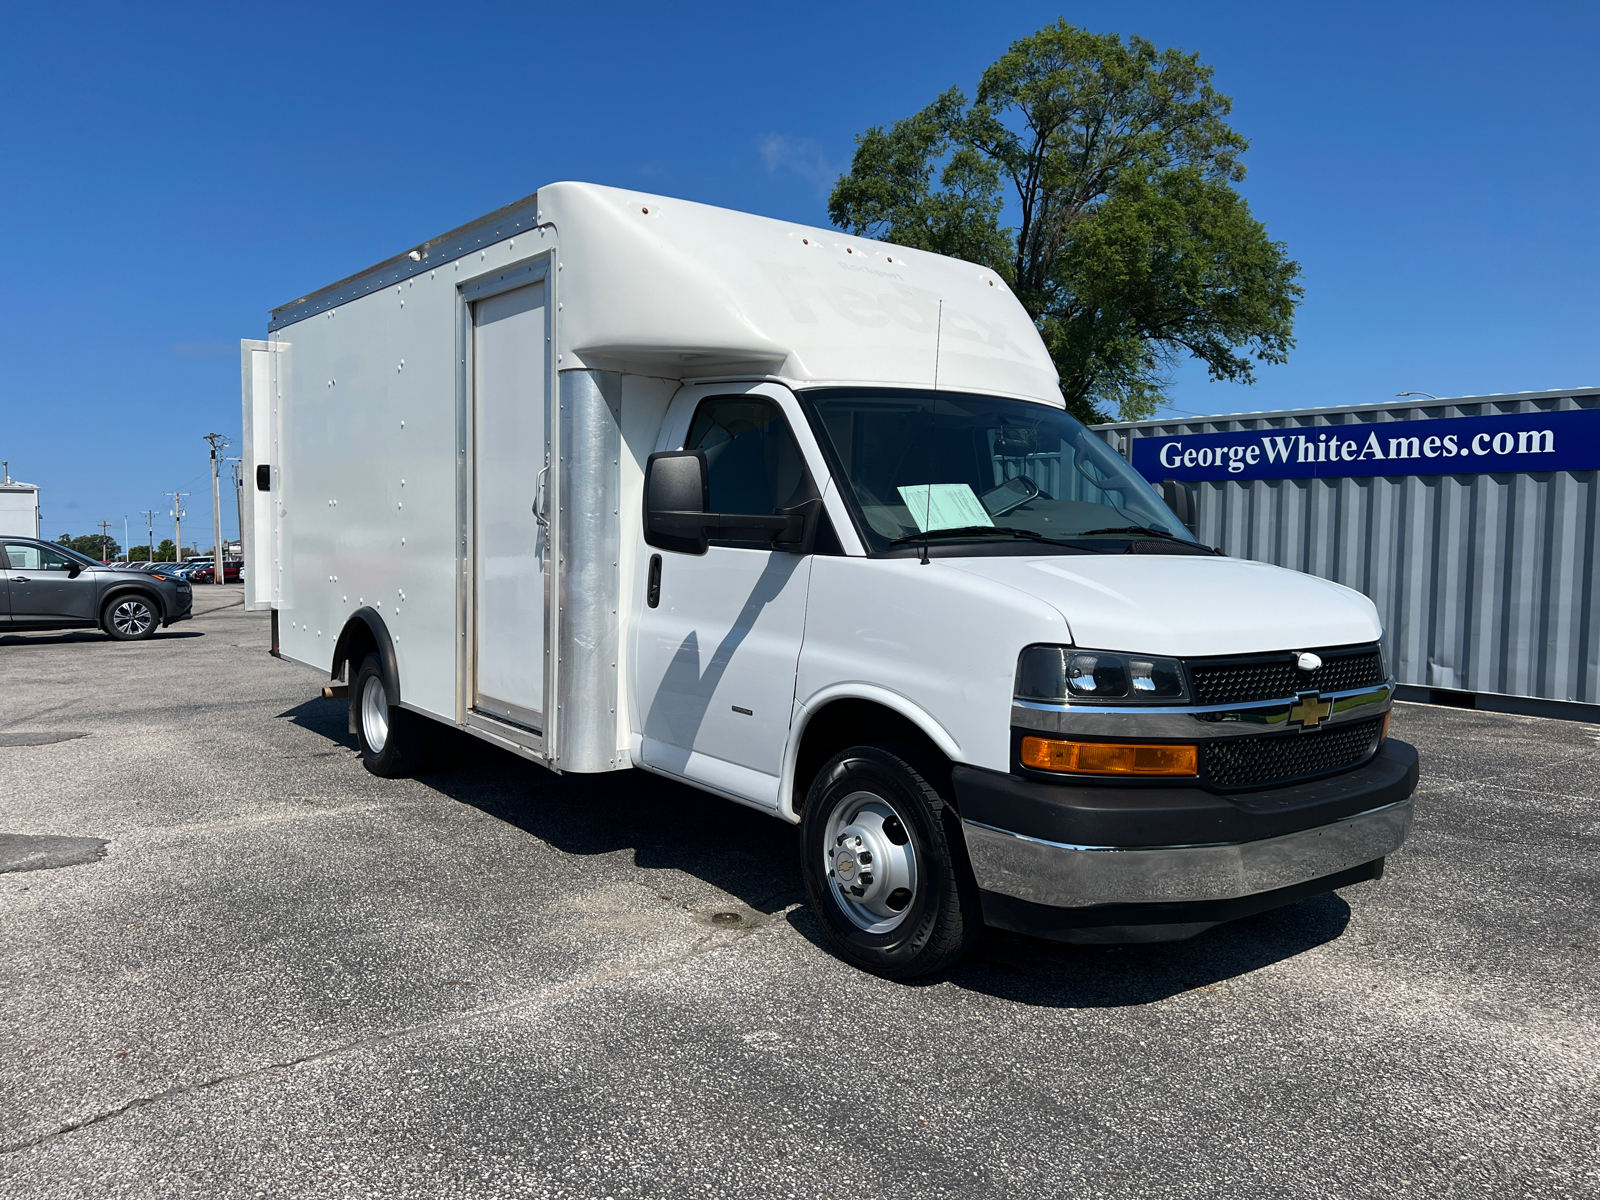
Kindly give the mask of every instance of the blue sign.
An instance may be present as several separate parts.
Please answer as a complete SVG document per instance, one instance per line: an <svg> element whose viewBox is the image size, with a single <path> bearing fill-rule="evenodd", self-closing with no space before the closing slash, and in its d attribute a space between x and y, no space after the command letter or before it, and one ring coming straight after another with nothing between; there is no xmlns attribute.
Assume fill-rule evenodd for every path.
<svg viewBox="0 0 1600 1200"><path fill-rule="evenodd" d="M1132 439L1132 465L1149 481L1188 481L1594 470L1600 467L1600 409L1247 430L1197 435L1144 435Z"/></svg>

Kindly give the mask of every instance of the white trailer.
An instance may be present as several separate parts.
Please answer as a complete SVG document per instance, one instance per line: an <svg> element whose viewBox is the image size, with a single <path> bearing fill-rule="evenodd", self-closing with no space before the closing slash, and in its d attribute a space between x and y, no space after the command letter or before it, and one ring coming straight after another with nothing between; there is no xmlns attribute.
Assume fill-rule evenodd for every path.
<svg viewBox="0 0 1600 1200"><path fill-rule="evenodd" d="M243 342L247 606L272 609L274 653L348 680L351 724L370 770L403 774L423 759L437 724L450 724L557 771L651 770L801 825L807 890L836 949L856 965L897 977L934 971L965 950L984 922L1073 941L1164 940L1378 874L1409 828L1417 755L1386 735L1392 689L1375 608L1358 593L1305 575L1224 557L1197 543L1133 470L1065 412L1052 363L1028 316L993 270L826 230L617 189L563 182L272 312L267 339Z"/></svg>

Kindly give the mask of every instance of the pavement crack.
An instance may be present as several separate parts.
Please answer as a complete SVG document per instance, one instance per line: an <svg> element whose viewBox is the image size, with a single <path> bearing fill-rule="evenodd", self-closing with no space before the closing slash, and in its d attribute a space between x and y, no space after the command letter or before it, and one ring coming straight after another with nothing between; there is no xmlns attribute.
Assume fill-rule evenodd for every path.
<svg viewBox="0 0 1600 1200"><path fill-rule="evenodd" d="M445 1014L415 1024L359 1038L294 1058L175 1086L131 1100L115 1108L77 1120L31 1139L0 1145L0 1156L15 1154L47 1144L73 1133L115 1120L144 1107L221 1086L295 1068L408 1038L417 1034L464 1025L477 1020L504 1015L551 1003L615 980L658 973L723 948L755 930L730 928L704 934L682 952L655 960L618 965L505 1003Z"/></svg>

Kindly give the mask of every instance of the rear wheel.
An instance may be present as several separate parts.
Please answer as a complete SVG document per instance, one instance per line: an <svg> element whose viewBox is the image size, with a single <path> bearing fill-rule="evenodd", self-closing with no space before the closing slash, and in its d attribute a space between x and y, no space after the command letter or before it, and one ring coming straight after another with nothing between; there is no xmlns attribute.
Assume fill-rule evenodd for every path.
<svg viewBox="0 0 1600 1200"><path fill-rule="evenodd" d="M916 754L907 746L855 746L836 756L822 768L811 787L802 821L802 870L810 902L834 951L852 964L879 975L901 979L929 974L953 963L968 950L982 928L981 903L967 862L959 815L935 783L941 773L916 765Z"/></svg>
<svg viewBox="0 0 1600 1200"><path fill-rule="evenodd" d="M103 628L112 639L122 641L144 640L151 636L161 621L154 602L144 595L125 594L109 600L103 609L101 623Z"/></svg>
<svg viewBox="0 0 1600 1200"><path fill-rule="evenodd" d="M418 770L426 760L433 741L433 723L418 714L390 705L378 654L369 654L362 663L348 694L364 764L369 771L384 778L402 777Z"/></svg>

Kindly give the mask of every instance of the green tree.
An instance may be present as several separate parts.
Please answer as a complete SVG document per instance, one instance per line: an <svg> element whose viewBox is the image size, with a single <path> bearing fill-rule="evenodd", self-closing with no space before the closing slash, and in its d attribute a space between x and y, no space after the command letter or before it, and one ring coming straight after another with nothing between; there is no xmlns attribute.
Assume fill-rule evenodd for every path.
<svg viewBox="0 0 1600 1200"><path fill-rule="evenodd" d="M1232 101L1211 87L1212 70L1192 54L1157 47L1143 38L1093 34L1061 21L1017 42L982 75L973 102L953 87L919 113L860 135L850 170L835 186L828 208L834 224L855 233L979 262L1001 274L1034 320L1057 367L1070 409L1085 420L1149 417L1161 405L1171 369L1188 354L1205 363L1212 379L1251 383L1256 362L1281 363L1293 345L1293 315L1301 295L1298 266L1255 218L1234 186L1243 179L1246 141L1226 123Z"/></svg>
<svg viewBox="0 0 1600 1200"><path fill-rule="evenodd" d="M103 561L114 561L120 551L120 546L115 539L99 534L93 534L74 537L63 533L56 539L57 543L86 556Z"/></svg>
<svg viewBox="0 0 1600 1200"><path fill-rule="evenodd" d="M172 539L162 539L154 551L150 561L176 561L176 547Z"/></svg>

